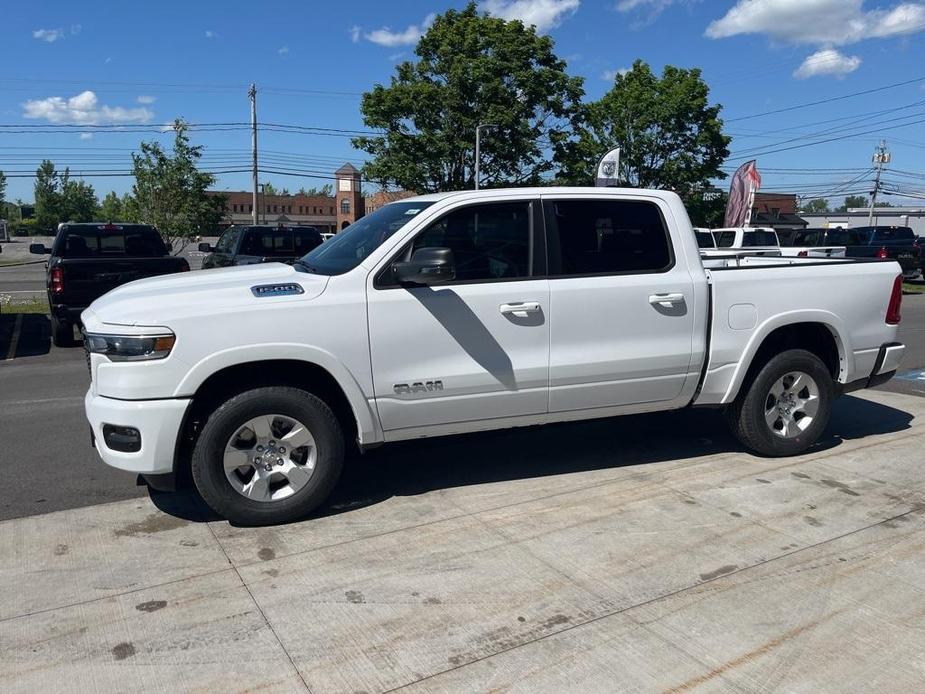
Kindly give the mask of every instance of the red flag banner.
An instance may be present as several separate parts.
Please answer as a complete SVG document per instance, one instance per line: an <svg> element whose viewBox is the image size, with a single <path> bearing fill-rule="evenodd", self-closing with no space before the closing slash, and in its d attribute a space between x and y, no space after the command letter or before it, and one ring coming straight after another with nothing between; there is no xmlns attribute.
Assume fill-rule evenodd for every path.
<svg viewBox="0 0 925 694"><path fill-rule="evenodd" d="M739 166L732 178L724 222L724 227L740 227L745 225L749 218L754 199L754 193L760 188L761 178L756 166L756 160L751 160Z"/></svg>

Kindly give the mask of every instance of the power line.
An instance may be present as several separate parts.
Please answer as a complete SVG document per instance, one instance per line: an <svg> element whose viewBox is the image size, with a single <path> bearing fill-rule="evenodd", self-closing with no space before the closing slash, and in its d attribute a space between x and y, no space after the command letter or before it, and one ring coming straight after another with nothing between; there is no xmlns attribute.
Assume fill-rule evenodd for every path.
<svg viewBox="0 0 925 694"><path fill-rule="evenodd" d="M865 90L796 105L755 114L733 118L723 119L727 122L732 122L752 119L791 111L810 107L883 91L907 85L925 81L925 76Z"/></svg>

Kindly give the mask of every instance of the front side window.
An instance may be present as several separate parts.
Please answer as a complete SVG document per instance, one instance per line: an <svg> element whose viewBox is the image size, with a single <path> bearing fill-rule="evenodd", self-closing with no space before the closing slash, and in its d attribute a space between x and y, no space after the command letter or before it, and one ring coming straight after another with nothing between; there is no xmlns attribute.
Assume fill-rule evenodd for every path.
<svg viewBox="0 0 925 694"><path fill-rule="evenodd" d="M215 252L223 254L232 254L241 232L241 228L231 227L222 234L215 246Z"/></svg>
<svg viewBox="0 0 925 694"><path fill-rule="evenodd" d="M530 260L531 255L530 234L530 202L524 202L480 205L463 208L450 213L436 222L415 238L412 248L435 247L450 248L453 252L457 281L471 281L526 278L531 275Z"/></svg>
<svg viewBox="0 0 925 694"><path fill-rule="evenodd" d="M658 207L651 202L623 200L569 200L546 202L547 229L554 231L549 238L550 275L582 275L662 272L670 268L673 262L667 230Z"/></svg>

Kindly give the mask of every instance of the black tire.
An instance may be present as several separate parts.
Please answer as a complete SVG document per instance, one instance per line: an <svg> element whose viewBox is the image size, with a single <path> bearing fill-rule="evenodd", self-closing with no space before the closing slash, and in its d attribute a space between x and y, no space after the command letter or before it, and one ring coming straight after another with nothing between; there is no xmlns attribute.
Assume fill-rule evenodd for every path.
<svg viewBox="0 0 925 694"><path fill-rule="evenodd" d="M828 423L835 394L833 378L825 364L813 353L800 349L791 349L772 357L749 381L744 384L736 400L727 410L727 415L733 434L748 449L763 456L780 457L797 455L803 452L818 440ZM792 372L802 372L809 375L818 386L819 396L818 409L807 428L791 438L785 438L775 435L765 417L765 409L768 404L772 387L779 379Z"/></svg>
<svg viewBox="0 0 925 694"><path fill-rule="evenodd" d="M321 399L303 390L289 387L262 387L238 394L217 407L208 418L194 447L191 462L192 478L199 492L210 508L233 523L241 525L266 525L289 522L305 517L325 501L333 489L341 473L344 456L344 436L339 422L329 407ZM317 448L317 457L312 475L305 485L286 499L264 502L252 500L235 490L224 474L223 451L229 439L239 427L252 418L268 414L284 415L300 421L310 430Z"/></svg>
<svg viewBox="0 0 925 694"><path fill-rule="evenodd" d="M73 326L71 323L60 321L56 317L51 316L52 342L57 347L71 347L75 345Z"/></svg>

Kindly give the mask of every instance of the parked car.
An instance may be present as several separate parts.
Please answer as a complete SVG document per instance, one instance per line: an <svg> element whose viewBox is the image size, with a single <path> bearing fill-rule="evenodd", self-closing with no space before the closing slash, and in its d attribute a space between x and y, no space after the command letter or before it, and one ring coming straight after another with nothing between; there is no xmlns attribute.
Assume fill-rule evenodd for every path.
<svg viewBox="0 0 925 694"><path fill-rule="evenodd" d="M188 278L164 277L134 283L103 296L84 312L92 381L84 404L100 456L109 465L142 474L158 486L187 465L203 498L216 512L238 523L274 523L300 518L323 502L334 487L351 439L363 449L394 441L697 406L726 408L734 433L748 449L769 457L803 453L824 431L837 394L882 383L894 374L905 349L896 339L902 297L900 268L897 264L859 260L750 257L747 268L704 269L689 219L679 196L672 192L599 188L540 187L431 194L390 203L362 218L291 266L268 264Z"/></svg>
<svg viewBox="0 0 925 694"><path fill-rule="evenodd" d="M199 244L198 249L202 252L209 254L203 260L202 269L272 262L292 263L322 243L323 239L315 227L307 226L298 226L294 227L259 225L257 226L232 226L225 230L214 247L204 242Z"/></svg>
<svg viewBox="0 0 925 694"><path fill-rule="evenodd" d="M846 257L847 230L840 228L808 228L798 231L792 235L786 245L782 242L781 253L785 256L810 257Z"/></svg>
<svg viewBox="0 0 925 694"><path fill-rule="evenodd" d="M335 236L336 234L332 232L321 232L320 235L322 239L322 241L326 241L329 240Z"/></svg>
<svg viewBox="0 0 925 694"><path fill-rule="evenodd" d="M188 262L184 258L172 256L157 229L151 225L112 223L64 223L59 225L57 234L50 249L41 243L30 244L30 253L50 256L46 265L46 286L51 315L52 339L55 346L71 346L74 342L74 327L80 325L80 313L95 300L116 287L139 279L190 270Z"/></svg>
<svg viewBox="0 0 925 694"><path fill-rule="evenodd" d="M846 245L847 249L846 253L847 257L860 258L874 258L898 261L906 277L916 276L922 266L921 246L911 228L902 226L863 226L848 229Z"/></svg>
<svg viewBox="0 0 925 694"><path fill-rule="evenodd" d="M737 228L720 228L712 230L717 249L749 250L750 255L767 256L781 255L779 241L774 228L750 227L739 227Z"/></svg>

